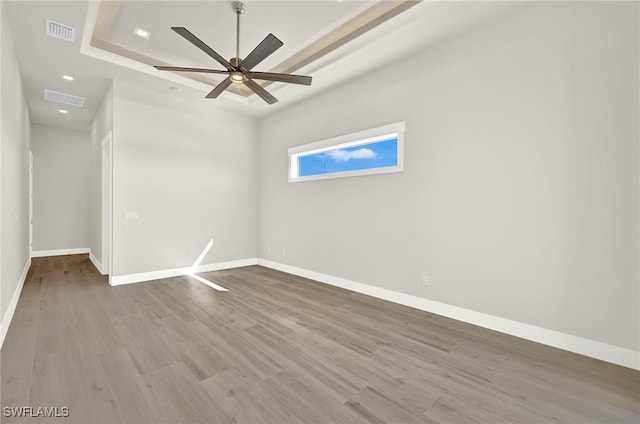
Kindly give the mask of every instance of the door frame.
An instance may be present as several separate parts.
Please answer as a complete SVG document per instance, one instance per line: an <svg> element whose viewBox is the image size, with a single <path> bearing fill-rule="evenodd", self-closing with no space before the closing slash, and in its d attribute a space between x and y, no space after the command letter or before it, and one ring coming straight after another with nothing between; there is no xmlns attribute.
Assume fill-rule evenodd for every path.
<svg viewBox="0 0 640 424"><path fill-rule="evenodd" d="M113 163L113 150L112 131L109 131L102 140L101 145L101 160L102 164L101 171L101 211L102 223L101 240L102 256L101 260L102 268L102 275L109 274L109 283L111 283L112 265L112 205L113 201L112 197Z"/></svg>
<svg viewBox="0 0 640 424"><path fill-rule="evenodd" d="M33 154L31 150L29 150L28 155L28 164L29 170L28 183L29 189L28 188L29 203L28 208L29 230L29 257L32 257L33 249Z"/></svg>

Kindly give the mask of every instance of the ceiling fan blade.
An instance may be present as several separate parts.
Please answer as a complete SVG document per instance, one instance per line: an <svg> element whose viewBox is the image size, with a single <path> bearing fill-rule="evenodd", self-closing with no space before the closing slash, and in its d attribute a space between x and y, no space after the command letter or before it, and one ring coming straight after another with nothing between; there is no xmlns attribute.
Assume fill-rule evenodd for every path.
<svg viewBox="0 0 640 424"><path fill-rule="evenodd" d="M273 81L289 83L305 85L311 85L312 77L308 76L295 75L289 74L276 73L260 72L247 72L246 75L250 78L261 80Z"/></svg>
<svg viewBox="0 0 640 424"><path fill-rule="evenodd" d="M193 44L204 52L217 61L222 65L228 70L233 70L233 68L229 62L207 45L184 27L171 27L171 29Z"/></svg>
<svg viewBox="0 0 640 424"><path fill-rule="evenodd" d="M266 102L269 104L272 104L278 102L278 99L276 98L261 86L252 80L247 78L244 82L245 85L250 88L253 92L259 96Z"/></svg>
<svg viewBox="0 0 640 424"><path fill-rule="evenodd" d="M204 68L195 68L181 67L163 66L155 65L154 68L163 71L186 72L210 73L217 74L227 74L229 71L216 70Z"/></svg>
<svg viewBox="0 0 640 424"><path fill-rule="evenodd" d="M242 62L242 67L246 70L250 70L267 57L278 49L283 46L284 43L277 38L277 37L270 33L264 38L258 46L257 45Z"/></svg>
<svg viewBox="0 0 640 424"><path fill-rule="evenodd" d="M227 78L220 82L210 93L205 96L205 98L217 98L225 89L229 87L232 83L231 79L228 76Z"/></svg>

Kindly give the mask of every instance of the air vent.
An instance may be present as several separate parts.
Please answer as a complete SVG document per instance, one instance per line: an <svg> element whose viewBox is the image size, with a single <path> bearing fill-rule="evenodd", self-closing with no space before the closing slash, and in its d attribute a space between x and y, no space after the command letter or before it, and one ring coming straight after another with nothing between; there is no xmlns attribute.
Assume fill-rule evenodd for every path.
<svg viewBox="0 0 640 424"><path fill-rule="evenodd" d="M47 100L78 107L83 107L85 100L85 98L67 94L45 89L44 92L44 96L45 100Z"/></svg>
<svg viewBox="0 0 640 424"><path fill-rule="evenodd" d="M46 22L46 33L48 36L72 42L74 41L75 33L75 29L69 26L47 19Z"/></svg>

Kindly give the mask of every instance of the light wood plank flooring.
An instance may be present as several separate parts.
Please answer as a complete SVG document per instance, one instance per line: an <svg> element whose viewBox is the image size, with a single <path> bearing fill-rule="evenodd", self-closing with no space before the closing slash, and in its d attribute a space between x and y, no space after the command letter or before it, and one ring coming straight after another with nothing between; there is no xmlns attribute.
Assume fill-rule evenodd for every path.
<svg viewBox="0 0 640 424"><path fill-rule="evenodd" d="M445 423L611 423L640 421L640 373L603 362L257 266L202 274L231 292L218 292L187 276L110 288L85 255L34 259L1 354L2 406L66 406L71 410L69 418L49 420L44 418L2 419L2 422L149 423Z"/></svg>

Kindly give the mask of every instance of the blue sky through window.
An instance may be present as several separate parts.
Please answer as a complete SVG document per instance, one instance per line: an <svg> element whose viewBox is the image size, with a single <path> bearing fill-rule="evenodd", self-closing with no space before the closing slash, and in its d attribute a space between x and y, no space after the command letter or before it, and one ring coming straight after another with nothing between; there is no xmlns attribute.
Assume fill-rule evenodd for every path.
<svg viewBox="0 0 640 424"><path fill-rule="evenodd" d="M339 148L318 153L298 157L298 174L300 177L377 168L394 166L398 165L397 148L398 141L395 137L391 139L345 148Z"/></svg>

